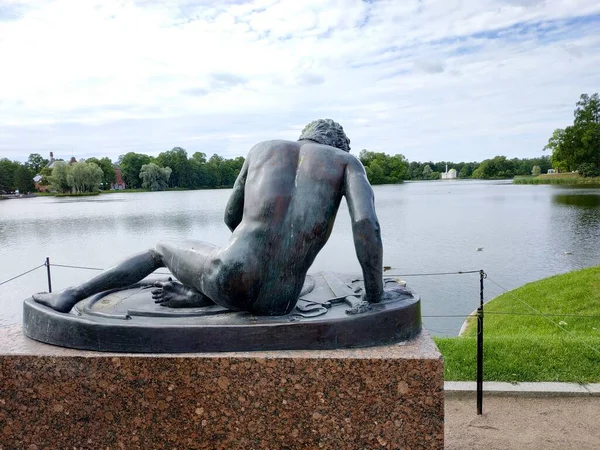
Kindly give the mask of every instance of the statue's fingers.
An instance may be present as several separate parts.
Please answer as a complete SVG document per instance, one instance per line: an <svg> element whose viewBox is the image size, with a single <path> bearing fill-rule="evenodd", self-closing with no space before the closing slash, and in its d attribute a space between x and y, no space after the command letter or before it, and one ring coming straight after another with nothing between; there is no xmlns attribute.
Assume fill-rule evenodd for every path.
<svg viewBox="0 0 600 450"><path fill-rule="evenodd" d="M163 287L165 282L163 281L157 280L159 281L155 281L153 284L154 287Z"/></svg>

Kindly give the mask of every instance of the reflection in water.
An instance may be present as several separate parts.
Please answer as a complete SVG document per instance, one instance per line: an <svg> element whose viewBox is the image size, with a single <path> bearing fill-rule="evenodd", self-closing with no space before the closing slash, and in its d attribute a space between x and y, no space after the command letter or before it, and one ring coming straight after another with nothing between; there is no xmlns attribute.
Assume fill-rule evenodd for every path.
<svg viewBox="0 0 600 450"><path fill-rule="evenodd" d="M597 188L593 190L587 189L572 189L569 193L552 194L552 203L558 206L553 212L551 220L559 226L553 227L552 231L557 242L561 242L566 253L576 255L569 266L571 270L583 267L600 264L600 259L597 254L597 243L600 238L600 195Z"/></svg>
<svg viewBox="0 0 600 450"><path fill-rule="evenodd" d="M393 266L398 274L441 272L484 269L491 279L508 288L555 274L600 263L600 189L513 185L502 182L459 181L448 183L435 181L375 187L375 197L384 246L384 264ZM125 257L152 247L161 240L202 240L218 245L226 244L231 234L223 222L223 214L230 190L206 190L177 192L113 194L90 198L61 199L46 197L0 202L0 281L32 268L49 255L54 263L108 268ZM479 280L476 274L438 277L405 277L406 281L421 296L423 315L467 315L477 307L479 300ZM355 254L347 205L343 201L331 237L311 268L312 272L327 270L350 273L361 273ZM0 326L21 321L21 299L45 288L45 276L41 270L0 287ZM89 279L91 272L54 268L52 274L54 288L59 289ZM457 334L463 318L424 318L424 324L435 334ZM502 292L491 283L485 285L485 298L490 299Z"/></svg>
<svg viewBox="0 0 600 450"><path fill-rule="evenodd" d="M554 194L552 198L554 203L560 205L573 206L591 208L596 208L600 207L600 194L590 194L586 193L584 194Z"/></svg>
<svg viewBox="0 0 600 450"><path fill-rule="evenodd" d="M100 198L94 197L84 197L80 198L74 197L75 198L63 197L57 197L56 203L105 203L112 202L110 203L119 202L123 202L126 200L122 198L110 198L110 196L104 196Z"/></svg>
<svg viewBox="0 0 600 450"><path fill-rule="evenodd" d="M553 202L558 205L566 206L574 211L570 215L576 219L570 223L576 228L576 233L583 238L578 240L588 243L589 239L597 235L600 228L600 194L591 193L577 194L561 194L553 195Z"/></svg>

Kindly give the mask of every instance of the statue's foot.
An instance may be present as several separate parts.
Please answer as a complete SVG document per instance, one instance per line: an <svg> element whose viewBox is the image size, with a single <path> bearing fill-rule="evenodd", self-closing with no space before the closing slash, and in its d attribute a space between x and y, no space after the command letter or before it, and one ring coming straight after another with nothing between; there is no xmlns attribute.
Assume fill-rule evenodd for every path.
<svg viewBox="0 0 600 450"><path fill-rule="evenodd" d="M206 296L195 290L187 287L180 283L173 281L158 281L153 284L157 288L152 291L152 297L157 304L168 307L174 308L201 307L214 305L214 302Z"/></svg>
<svg viewBox="0 0 600 450"><path fill-rule="evenodd" d="M51 308L57 311L65 313L70 311L77 302L78 300L75 295L71 290L68 289L57 293L37 293L32 296L35 301Z"/></svg>

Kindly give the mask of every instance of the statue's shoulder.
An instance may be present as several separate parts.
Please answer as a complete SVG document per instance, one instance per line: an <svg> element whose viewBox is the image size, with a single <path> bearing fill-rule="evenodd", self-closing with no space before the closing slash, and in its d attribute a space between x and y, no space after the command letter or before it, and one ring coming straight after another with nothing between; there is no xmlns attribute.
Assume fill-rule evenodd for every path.
<svg viewBox="0 0 600 450"><path fill-rule="evenodd" d="M346 156L348 163L346 164L352 168L358 169L360 170L364 170L364 167L361 161L355 156L347 152L343 152Z"/></svg>
<svg viewBox="0 0 600 450"><path fill-rule="evenodd" d="M262 141L256 144L251 148L250 152L262 151L266 150L286 148L292 147L294 148L298 148L300 144L296 141L282 140L265 140L267 141Z"/></svg>

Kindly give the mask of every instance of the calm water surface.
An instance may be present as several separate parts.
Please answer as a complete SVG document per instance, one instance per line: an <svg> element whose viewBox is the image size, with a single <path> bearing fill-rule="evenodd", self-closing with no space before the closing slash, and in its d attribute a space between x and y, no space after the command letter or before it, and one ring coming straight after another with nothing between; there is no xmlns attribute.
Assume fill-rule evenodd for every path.
<svg viewBox="0 0 600 450"><path fill-rule="evenodd" d="M508 289L555 274L600 264L600 188L570 188L559 186L543 186L513 185L506 182L439 181L375 187L376 204L384 243L384 264L394 267L393 273L410 274L484 269L491 279L485 283L485 298L489 299L503 292L491 280ZM127 255L150 248L160 239L199 239L222 245L226 243L230 234L223 222L223 212L230 190L206 190L152 193L110 194L86 198L59 198L47 197L0 201L0 282L40 264L48 255L53 263L108 268ZM426 316L467 315L477 307L479 296L478 274L446 276L404 276L411 287L421 295L425 325L436 335L455 335L463 322L463 318L443 318ZM361 273L354 250L347 207L343 202L331 237L310 271L333 270L341 272ZM17 323L21 321L21 301L32 293L47 290L44 268L0 287L0 326ZM94 273L88 270L52 268L53 288L59 289L84 280Z"/></svg>

